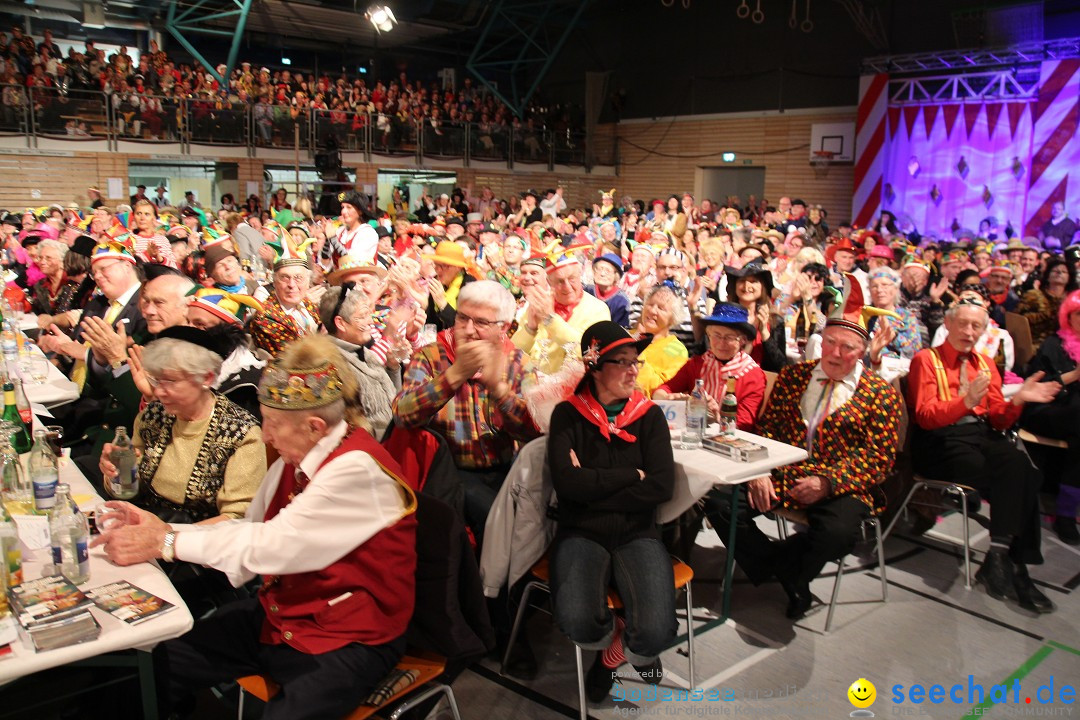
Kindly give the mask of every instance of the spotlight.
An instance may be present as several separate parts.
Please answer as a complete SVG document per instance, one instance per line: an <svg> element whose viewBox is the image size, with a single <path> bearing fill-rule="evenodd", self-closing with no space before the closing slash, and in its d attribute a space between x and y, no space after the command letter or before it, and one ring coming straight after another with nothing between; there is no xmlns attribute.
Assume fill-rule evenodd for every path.
<svg viewBox="0 0 1080 720"><path fill-rule="evenodd" d="M287 57L282 57L281 60L281 64L287 66L291 65L291 59Z"/></svg>
<svg viewBox="0 0 1080 720"><path fill-rule="evenodd" d="M373 25L378 33L387 32L393 29L394 25L398 22L389 6L384 5L372 4L366 11L365 16Z"/></svg>
<svg viewBox="0 0 1080 720"><path fill-rule="evenodd" d="M720 155L723 162L728 163L734 162L736 158L736 154L733 152L724 152Z"/></svg>

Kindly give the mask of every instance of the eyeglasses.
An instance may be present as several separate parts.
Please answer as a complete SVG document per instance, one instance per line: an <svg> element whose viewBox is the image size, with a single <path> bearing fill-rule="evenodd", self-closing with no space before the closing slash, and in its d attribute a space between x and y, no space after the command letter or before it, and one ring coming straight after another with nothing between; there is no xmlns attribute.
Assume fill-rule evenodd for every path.
<svg viewBox="0 0 1080 720"><path fill-rule="evenodd" d="M477 330L483 331L496 326L501 326L503 323L499 321L486 320L475 318L458 311L455 320L455 324L465 328L471 321Z"/></svg>
<svg viewBox="0 0 1080 720"><path fill-rule="evenodd" d="M721 343L732 344L741 343L745 341L744 337L740 335L718 334L708 334L709 341Z"/></svg>
<svg viewBox="0 0 1080 720"><path fill-rule="evenodd" d="M282 285L302 286L306 281L307 279L306 275L279 275L275 280Z"/></svg>
<svg viewBox="0 0 1080 720"><path fill-rule="evenodd" d="M190 378L172 379L166 379L160 378L147 374L146 377L151 387L157 388L159 387L168 390L170 390L180 383L190 381Z"/></svg>
<svg viewBox="0 0 1080 720"><path fill-rule="evenodd" d="M854 353L860 353L864 350L863 346L840 342L828 336L822 336L821 345L823 349L828 348L837 348L841 353L846 355Z"/></svg>
<svg viewBox="0 0 1080 720"><path fill-rule="evenodd" d="M96 278L104 276L108 269L121 264L126 264L126 261L118 260L110 263L94 267L91 273L91 277Z"/></svg>
<svg viewBox="0 0 1080 720"><path fill-rule="evenodd" d="M639 370L644 366L645 361L641 359L622 359L603 360L600 364L608 364L617 366L620 370L625 371L631 369Z"/></svg>

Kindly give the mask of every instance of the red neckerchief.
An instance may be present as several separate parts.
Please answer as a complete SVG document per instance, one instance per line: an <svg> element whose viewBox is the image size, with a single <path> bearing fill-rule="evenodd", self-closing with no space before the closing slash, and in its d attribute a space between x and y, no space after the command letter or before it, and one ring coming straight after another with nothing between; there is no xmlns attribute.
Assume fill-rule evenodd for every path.
<svg viewBox="0 0 1080 720"><path fill-rule="evenodd" d="M997 295L989 295L989 298L994 302L996 306L1004 305L1008 297L1008 288L1004 292Z"/></svg>
<svg viewBox="0 0 1080 720"><path fill-rule="evenodd" d="M555 313L560 316L563 320L568 322L575 308L580 302L580 297L579 300L572 305L564 305L556 301L553 304L553 308Z"/></svg>
<svg viewBox="0 0 1080 720"><path fill-rule="evenodd" d="M608 291L601 291L598 286L594 286L596 297L600 300L605 302L619 292L618 282L611 286Z"/></svg>
<svg viewBox="0 0 1080 720"><path fill-rule="evenodd" d="M592 394L587 386L583 391L572 396L569 401L585 419L598 427L605 440L610 442L612 434L627 442L636 442L637 438L623 429L644 415L654 403L646 397L639 390L635 390L620 413L613 422L608 422L606 410Z"/></svg>

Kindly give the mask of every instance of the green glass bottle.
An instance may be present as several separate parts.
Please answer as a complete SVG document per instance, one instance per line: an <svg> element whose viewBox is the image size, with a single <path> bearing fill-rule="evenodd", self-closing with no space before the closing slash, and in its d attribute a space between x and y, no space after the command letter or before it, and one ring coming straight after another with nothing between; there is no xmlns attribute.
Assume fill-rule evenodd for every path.
<svg viewBox="0 0 1080 720"><path fill-rule="evenodd" d="M17 404L14 384L10 378L5 377L3 386L4 400L3 420L10 423L17 428L11 437L13 447L18 454L28 453L31 448L31 441L21 417Z"/></svg>

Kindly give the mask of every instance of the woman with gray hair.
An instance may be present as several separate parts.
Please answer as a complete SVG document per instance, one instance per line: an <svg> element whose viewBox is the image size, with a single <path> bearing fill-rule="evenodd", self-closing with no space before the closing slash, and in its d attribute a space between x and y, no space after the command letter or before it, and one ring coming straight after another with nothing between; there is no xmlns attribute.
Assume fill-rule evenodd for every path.
<svg viewBox="0 0 1080 720"><path fill-rule="evenodd" d="M639 322L634 334L640 339L650 335L652 340L638 357L643 363L637 376L637 385L647 397L651 397L654 390L672 378L687 361L688 352L685 346L671 331L682 323L687 310L685 302L667 285L659 285L650 290L643 305Z"/></svg>
<svg viewBox="0 0 1080 720"><path fill-rule="evenodd" d="M888 267L881 267L872 271L869 276L870 301L873 307L897 313L901 319L887 319L872 315L867 324L867 330L873 334L879 322L888 324L895 332L895 337L881 350L881 355L911 359L923 346L922 335L918 321L910 308L897 306L900 289L900 274ZM878 358L871 358L873 362Z"/></svg>
<svg viewBox="0 0 1080 720"><path fill-rule="evenodd" d="M52 316L61 314L73 308L73 303L79 284L68 277L64 269L64 260L69 248L64 243L54 240L43 240L38 245L39 258L37 264L45 276L29 288L31 312L44 317L39 320L39 327L47 327L53 322Z"/></svg>
<svg viewBox="0 0 1080 720"><path fill-rule="evenodd" d="M383 338L375 339L372 320L373 306L367 294L350 281L339 287L329 287L320 302L320 319L330 338L356 372L360 393L354 398L374 438L380 438L393 420L391 405L401 385L398 361L389 350L390 344ZM376 342L384 345L383 352L372 352ZM381 356L386 358L385 365L381 360ZM387 325L398 324L392 320Z"/></svg>
<svg viewBox="0 0 1080 720"><path fill-rule="evenodd" d="M258 421L254 416L212 390L227 352L218 337L193 327L177 326L165 329L143 351L141 364L156 398L136 417L131 439L139 457L137 473L141 488L133 503L168 521L207 524L243 517L266 471L266 454ZM106 443L98 466L106 479L116 477L117 470L110 457L113 446Z"/></svg>

